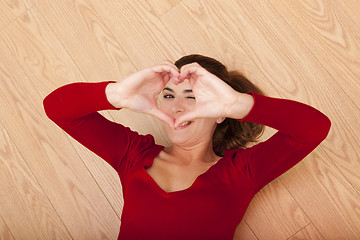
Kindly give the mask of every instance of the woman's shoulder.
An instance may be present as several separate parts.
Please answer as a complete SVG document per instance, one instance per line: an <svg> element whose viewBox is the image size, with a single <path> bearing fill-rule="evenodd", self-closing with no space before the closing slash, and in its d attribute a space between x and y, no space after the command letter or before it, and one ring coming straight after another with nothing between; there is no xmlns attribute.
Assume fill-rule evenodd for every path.
<svg viewBox="0 0 360 240"><path fill-rule="evenodd" d="M232 159L245 152L246 152L246 148L236 148L234 149L227 149L225 150L223 158L226 159Z"/></svg>

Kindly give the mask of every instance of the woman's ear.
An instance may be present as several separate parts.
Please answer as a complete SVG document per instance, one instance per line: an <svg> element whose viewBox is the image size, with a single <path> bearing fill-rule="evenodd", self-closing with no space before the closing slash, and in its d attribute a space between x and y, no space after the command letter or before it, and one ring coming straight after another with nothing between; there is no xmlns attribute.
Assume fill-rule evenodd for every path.
<svg viewBox="0 0 360 240"><path fill-rule="evenodd" d="M219 117L216 121L217 124L219 124L223 122L226 118L224 117L220 118Z"/></svg>

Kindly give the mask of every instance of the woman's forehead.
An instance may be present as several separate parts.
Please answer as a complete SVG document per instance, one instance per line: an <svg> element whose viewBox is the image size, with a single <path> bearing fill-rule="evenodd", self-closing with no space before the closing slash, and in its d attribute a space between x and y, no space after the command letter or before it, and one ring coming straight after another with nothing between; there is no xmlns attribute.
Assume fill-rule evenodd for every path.
<svg viewBox="0 0 360 240"><path fill-rule="evenodd" d="M184 81L184 82L177 85L175 84L170 80L166 85L164 89L167 88L167 89L171 89L176 92L183 92L185 90L189 90L189 89L191 90L192 89L188 79L187 79L185 80Z"/></svg>

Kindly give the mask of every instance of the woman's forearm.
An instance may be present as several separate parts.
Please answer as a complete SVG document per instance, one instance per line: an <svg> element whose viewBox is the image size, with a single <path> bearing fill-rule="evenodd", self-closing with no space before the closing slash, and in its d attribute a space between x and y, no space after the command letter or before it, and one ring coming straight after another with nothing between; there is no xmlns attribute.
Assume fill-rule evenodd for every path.
<svg viewBox="0 0 360 240"><path fill-rule="evenodd" d="M63 122L70 122L76 119L81 118L89 114L102 110L113 109L107 100L106 101L104 90L108 82L90 83L78 82L80 83L74 83L63 86L55 90L47 96L44 100L44 107L45 111L49 118L58 123Z"/></svg>
<svg viewBox="0 0 360 240"><path fill-rule="evenodd" d="M229 118L238 119L242 119L247 116L253 107L254 105L254 99L252 95L244 93L238 93L236 97L235 95L234 103L230 105L227 111L227 117Z"/></svg>
<svg viewBox="0 0 360 240"><path fill-rule="evenodd" d="M304 144L319 144L326 136L329 130L331 123L327 116L326 116L318 110L306 104L291 100L268 97L253 93L254 106L251 110L241 121L247 121L265 125L278 130L284 134L290 136L293 140L296 139Z"/></svg>
<svg viewBox="0 0 360 240"><path fill-rule="evenodd" d="M121 94L118 93L118 83L114 82L110 82L106 87L105 89L105 93L108 101L112 106L119 109L120 108L122 108L121 101Z"/></svg>

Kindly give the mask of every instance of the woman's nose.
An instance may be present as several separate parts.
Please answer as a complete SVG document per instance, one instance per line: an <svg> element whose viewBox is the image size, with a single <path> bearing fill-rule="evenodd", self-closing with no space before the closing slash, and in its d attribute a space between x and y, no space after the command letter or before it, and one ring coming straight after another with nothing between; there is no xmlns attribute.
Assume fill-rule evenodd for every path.
<svg viewBox="0 0 360 240"><path fill-rule="evenodd" d="M173 103L172 109L174 113L178 113L183 112L185 111L186 107L183 100L179 99L175 99L175 101Z"/></svg>

